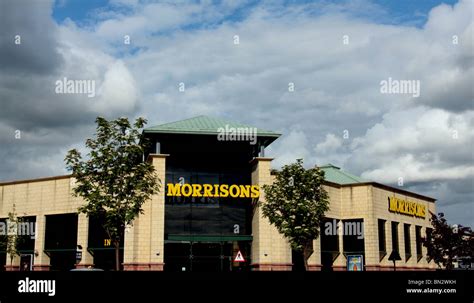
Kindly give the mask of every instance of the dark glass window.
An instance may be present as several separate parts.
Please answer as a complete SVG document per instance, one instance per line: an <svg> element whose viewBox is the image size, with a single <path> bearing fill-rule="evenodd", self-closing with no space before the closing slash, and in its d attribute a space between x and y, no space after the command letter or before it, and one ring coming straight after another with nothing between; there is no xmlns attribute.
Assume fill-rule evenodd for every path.
<svg viewBox="0 0 474 303"><path fill-rule="evenodd" d="M432 228L426 228L426 238L428 242L430 242L432 237ZM431 262L431 259L429 259L429 262ZM430 254L430 252L427 253Z"/></svg>
<svg viewBox="0 0 474 303"><path fill-rule="evenodd" d="M420 261L423 255L422 254L422 247L421 230L421 226L415 226L416 245L417 261Z"/></svg>
<svg viewBox="0 0 474 303"><path fill-rule="evenodd" d="M165 235L246 235L250 234L250 229L251 221L250 217L251 211L251 199L247 198L217 197L183 197L168 196L165 192ZM177 170L166 173L165 188L167 192L167 184L205 184L218 185L223 184L250 185L250 179L249 174L227 174L215 172L187 172Z"/></svg>
<svg viewBox="0 0 474 303"><path fill-rule="evenodd" d="M7 233L3 234L0 234L0 271L5 271L5 265L7 264L6 255L7 242L8 238L6 234ZM0 220L0 225L1 223L3 227L4 226L6 233L6 220L7 219L3 218L1 219Z"/></svg>
<svg viewBox="0 0 474 303"><path fill-rule="evenodd" d="M62 214L58 215L47 215L46 218L45 246L45 250L62 250L67 249L76 250L77 234L77 214Z"/></svg>
<svg viewBox="0 0 474 303"><path fill-rule="evenodd" d="M76 262L75 258L77 246L77 214L62 214L58 215L46 215L45 244L44 248L48 253L50 257L50 271L58 270L63 271L73 269Z"/></svg>
<svg viewBox="0 0 474 303"><path fill-rule="evenodd" d="M410 224L404 224L404 238L405 254L405 258L407 262L411 256L411 245L410 228Z"/></svg>
<svg viewBox="0 0 474 303"><path fill-rule="evenodd" d="M333 270L332 266L334 261L339 254L339 241L337 233L333 232L335 228L336 230L338 221L334 219L330 218L325 218L322 223L320 229L322 231L320 235L321 255L321 262L323 271L331 271ZM327 234L326 229L328 225L332 230Z"/></svg>
<svg viewBox="0 0 474 303"><path fill-rule="evenodd" d="M392 243L392 250L395 251L399 252L398 237L398 222L391 222Z"/></svg>
<svg viewBox="0 0 474 303"><path fill-rule="evenodd" d="M363 223L363 219L352 219L350 220L343 220L342 224L343 244L343 251L348 254L364 254L365 250L364 244Z"/></svg>
<svg viewBox="0 0 474 303"><path fill-rule="evenodd" d="M378 234L379 246L379 250L380 258L384 258L382 257L386 255L386 243L385 230L385 226L386 220L378 219Z"/></svg>

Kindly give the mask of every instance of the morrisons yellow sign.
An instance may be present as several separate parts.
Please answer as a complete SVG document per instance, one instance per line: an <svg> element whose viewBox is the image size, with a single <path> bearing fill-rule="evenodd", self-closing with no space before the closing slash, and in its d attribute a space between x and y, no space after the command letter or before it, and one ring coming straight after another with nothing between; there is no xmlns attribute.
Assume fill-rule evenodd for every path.
<svg viewBox="0 0 474 303"><path fill-rule="evenodd" d="M214 184L177 184L167 183L167 196L171 196L198 197L219 197L226 198L224 197L241 198L258 198L260 193L258 185L234 185L220 184L222 185Z"/></svg>
<svg viewBox="0 0 474 303"><path fill-rule="evenodd" d="M395 197L389 197L389 211L413 216L423 218L425 218L426 214L426 206L422 204L407 200L400 199Z"/></svg>

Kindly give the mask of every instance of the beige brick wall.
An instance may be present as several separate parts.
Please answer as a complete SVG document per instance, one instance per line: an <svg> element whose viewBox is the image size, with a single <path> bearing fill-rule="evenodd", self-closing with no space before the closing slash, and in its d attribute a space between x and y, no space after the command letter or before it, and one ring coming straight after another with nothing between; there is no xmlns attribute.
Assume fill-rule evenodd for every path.
<svg viewBox="0 0 474 303"><path fill-rule="evenodd" d="M391 191L371 185L334 187L336 186L325 186L330 198L330 208L326 216L338 219L364 219L366 264L370 265L391 267L393 262L388 261L388 255L379 262L378 235L378 219L386 219L386 252L391 253L391 221L399 222L399 246L403 261L397 262L397 266L409 268L436 268L435 263L426 261L426 248L422 246L423 258L418 261L416 255L415 226L421 226L423 238L427 227L431 227L428 211L435 212L435 204L409 194L401 194L396 190ZM34 266L49 265L49 258L44 252L45 215L73 213L84 203L83 199L71 196L71 190L74 185L72 178L65 176L53 178L0 184L0 218L6 218L15 204L17 215L22 216L37 216L37 238L35 242L35 249L39 254L34 260ZM152 264L147 269L161 269L163 264L164 246L164 187L160 193L144 204L144 211L125 235L124 264ZM256 208L252 221L253 242L252 247L252 264L271 264L266 269L281 269L285 267L271 266L275 264L285 266L291 264L291 249L287 241L261 214L260 209ZM424 219L388 212L388 200L390 196L425 204L427 208L427 214ZM273 183L273 177L270 173L271 158L257 158L254 162L254 168L252 174L252 183L260 185ZM92 257L87 251L88 219L83 215L79 215L78 230L78 242L83 248L82 266L92 262ZM159 177L164 183L166 166L166 155L155 155L150 158L157 171ZM412 257L406 262L405 258L403 224L410 224L410 237ZM314 242L315 252L309 260L309 265L320 265L320 239ZM342 253L342 238L341 236L340 254L334 265L345 266L346 261ZM262 189L260 201L265 202L264 193ZM18 265L19 259L15 258L14 264Z"/></svg>
<svg viewBox="0 0 474 303"><path fill-rule="evenodd" d="M47 215L70 213L77 213L79 207L86 203L81 198L72 196L72 190L75 181L69 176L60 177L7 183L0 186L0 218L6 218L13 209L14 204L18 216L36 216L37 228L36 232L35 249L38 255L34 259L34 266L43 267L49 264L49 258L44 252L45 220ZM125 235L125 261L131 262L159 264L163 264L164 226L164 194L160 193L144 204L144 213L135 221L139 228L133 228ZM88 218L81 213L78 218L78 244L83 247L83 256L79 266L86 266L93 264L93 258L87 250L88 234ZM159 178L164 181L165 173L165 157L152 157ZM19 258L15 257L13 265L19 265Z"/></svg>
<svg viewBox="0 0 474 303"><path fill-rule="evenodd" d="M292 262L291 257L291 249L287 241L267 219L262 216L260 208L258 206L254 212L252 222L252 233L253 237L251 257L253 264L261 269L272 270L276 270L289 269ZM274 181L270 173L272 159L268 158L256 158L253 163L254 167L252 173L252 184L261 186L265 184L270 184ZM260 202L265 203L264 191L260 189Z"/></svg>
<svg viewBox="0 0 474 303"><path fill-rule="evenodd" d="M418 261L416 254L416 247L415 226L422 226L421 235L423 238L426 234L426 228L430 228L429 215L428 211L435 212L435 204L421 198L408 194L400 194L395 190L392 191L380 188L369 184L361 186L344 186L340 187L332 186L325 186L330 198L330 209L326 214L327 217L334 218L338 220L359 219L363 219L364 223L364 232L365 260L366 265L392 267L394 263L387 260L389 255L392 250L391 233L391 221L399 222L398 231L399 250L403 260L396 263L398 267L409 269L423 268L423 269L436 267L433 262L428 263L426 260L426 248L422 246L423 258ZM394 196L399 198L412 201L426 205L427 209L427 216L423 219L410 216L389 212L388 205L388 197ZM386 248L387 254L380 262L379 246L378 223L378 219L382 219L387 220L385 228ZM411 257L407 262L405 259L405 252L403 224L410 224L410 231ZM343 243L342 235L339 235L339 244L340 254L332 265L343 267L346 265L346 259L343 253ZM315 266L320 264L320 254L313 254L309 260L309 264ZM315 252L320 252L320 238L314 242ZM321 234L325 231L321 229Z"/></svg>
<svg viewBox="0 0 474 303"><path fill-rule="evenodd" d="M153 196L151 200L144 203L143 208L144 213L139 216L125 234L124 253L124 261L125 269L158 270L163 270L164 244L164 219L165 191L164 184L166 172L166 157L169 155L163 155L150 155L148 160L151 161L156 170L157 176L162 181L160 192Z"/></svg>
<svg viewBox="0 0 474 303"><path fill-rule="evenodd" d="M379 264L383 266L393 266L393 262L388 261L388 255L392 250L391 227L391 222L399 222L398 230L399 236L398 242L400 254L403 260L397 262L397 266L413 268L436 268L436 265L432 262L428 263L426 259L426 248L422 246L423 258L417 261L416 250L415 226L422 226L421 232L423 238L426 236L426 228L431 228L429 211L436 213L436 207L435 203L416 197L406 194L400 194L395 191L391 191L379 188L374 188L373 190L374 210L374 220L376 223L378 219L386 220L386 224L385 228L386 232L386 245L388 254ZM422 218L390 212L388 205L388 197L394 196L401 199L408 200L425 205L426 205L426 217ZM412 256L406 263L405 256L404 229L402 224L410 224L410 232L411 252ZM378 235L378 229L376 229L377 237Z"/></svg>
<svg viewBox="0 0 474 303"><path fill-rule="evenodd" d="M67 176L62 176L53 178L43 179L20 182L13 182L0 185L0 218L4 218L8 217L8 213L13 211L13 205L18 216L36 216L36 230L35 249L36 255L33 264L35 268L41 269L49 264L49 258L44 252L44 243L46 215L60 214L65 213L77 213L77 209L85 202L80 198L74 197L70 194L73 183L72 177ZM15 264L19 266L19 258L15 258ZM79 229L80 225L78 225L78 234L84 230Z"/></svg>

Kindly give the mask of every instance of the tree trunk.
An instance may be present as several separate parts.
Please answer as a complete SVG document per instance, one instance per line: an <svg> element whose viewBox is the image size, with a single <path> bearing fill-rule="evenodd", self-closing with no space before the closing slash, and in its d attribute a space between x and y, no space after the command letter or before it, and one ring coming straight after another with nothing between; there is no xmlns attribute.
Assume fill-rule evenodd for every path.
<svg viewBox="0 0 474 303"><path fill-rule="evenodd" d="M116 271L120 271L120 242L119 240L115 240L114 242L115 252L115 269Z"/></svg>
<svg viewBox="0 0 474 303"><path fill-rule="evenodd" d="M452 270L454 268L453 259L450 257L449 256L447 261L446 268L444 269L448 270Z"/></svg>
<svg viewBox="0 0 474 303"><path fill-rule="evenodd" d="M313 246L313 240L309 240L311 241L307 241L304 245L303 252L303 256L305 271L309 271L309 267L308 262L309 258L310 258L314 251Z"/></svg>

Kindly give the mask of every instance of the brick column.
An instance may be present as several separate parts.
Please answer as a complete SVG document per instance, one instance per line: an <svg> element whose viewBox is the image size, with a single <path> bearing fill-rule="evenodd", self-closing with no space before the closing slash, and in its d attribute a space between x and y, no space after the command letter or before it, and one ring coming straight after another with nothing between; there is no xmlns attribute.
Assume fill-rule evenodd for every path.
<svg viewBox="0 0 474 303"><path fill-rule="evenodd" d="M346 258L344 254L343 239L343 230L339 230L342 226L342 220L337 220L338 227L338 231L339 231L337 236L338 238L339 254L335 261L333 263L332 267L334 271L346 271L347 269L346 263Z"/></svg>
<svg viewBox="0 0 474 303"><path fill-rule="evenodd" d="M35 250L35 254L33 264L33 271L48 271L50 267L50 259L48 255L44 252L46 229L46 216L42 215L36 216L36 223L35 244L34 248Z"/></svg>
<svg viewBox="0 0 474 303"><path fill-rule="evenodd" d="M393 271L393 262L388 260L389 257L393 249L392 243L391 220L386 220L385 225L385 232L386 250L387 254L383 259L381 262L381 267L379 268L383 271Z"/></svg>
<svg viewBox="0 0 474 303"><path fill-rule="evenodd" d="M6 259L5 270L8 271L19 271L20 261L20 259L18 255L16 253L13 257L12 263L10 258L11 256L11 255L7 253L6 255Z"/></svg>
<svg viewBox="0 0 474 303"><path fill-rule="evenodd" d="M77 245L80 245L82 248L82 258L80 262L76 264L76 268L83 268L94 267L94 261L93 257L87 249L88 245L89 222L89 219L86 214L80 213L78 216L78 224Z"/></svg>
<svg viewBox="0 0 474 303"><path fill-rule="evenodd" d="M367 206L366 215L364 216L363 225L364 247L365 270L379 270L380 268L379 240L380 236L378 233L378 219L376 216L374 208L375 207L374 203L372 187L371 186L366 189L368 190L367 195Z"/></svg>
<svg viewBox="0 0 474 303"><path fill-rule="evenodd" d="M164 252L164 216L166 163L166 157L169 155L159 154L151 154L148 158L155 168L158 177L161 181L161 185L160 192L153 196L151 200L144 203L143 207L144 213L140 215L134 222L129 231L125 233L124 254L124 270L153 270L162 271L164 264L163 260Z"/></svg>
<svg viewBox="0 0 474 303"><path fill-rule="evenodd" d="M275 227L270 224L267 218L264 218L259 207L255 207L252 220L252 231L253 237L251 253L252 264L253 270L272 271L288 271L292 269L291 249L286 239L279 233ZM252 167L252 185L260 185L260 196L259 201L265 204L265 199L262 185L272 183L271 168L271 164L272 158L266 158L258 157L253 159L251 163Z"/></svg>
<svg viewBox="0 0 474 303"><path fill-rule="evenodd" d="M405 240L404 231L404 224L402 220L398 225L398 239L399 253L402 260L396 262L396 269L399 270L406 270L406 266L405 247L405 243L404 238Z"/></svg>
<svg viewBox="0 0 474 303"><path fill-rule="evenodd" d="M378 224L377 219L373 217L364 217L364 247L365 255L364 253L365 261L365 270L379 270L380 266L380 260L379 248L378 241L379 243Z"/></svg>
<svg viewBox="0 0 474 303"><path fill-rule="evenodd" d="M318 239L314 240L313 243L313 248L314 250L308 261L309 272L310 271L321 271L322 267L321 260L321 235L323 231L321 229L320 233L321 233Z"/></svg>
<svg viewBox="0 0 474 303"><path fill-rule="evenodd" d="M416 224L411 223L409 232L410 234L410 241L411 253L411 257L407 265L409 266L411 270L415 270L418 265L417 259L416 244Z"/></svg>

